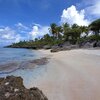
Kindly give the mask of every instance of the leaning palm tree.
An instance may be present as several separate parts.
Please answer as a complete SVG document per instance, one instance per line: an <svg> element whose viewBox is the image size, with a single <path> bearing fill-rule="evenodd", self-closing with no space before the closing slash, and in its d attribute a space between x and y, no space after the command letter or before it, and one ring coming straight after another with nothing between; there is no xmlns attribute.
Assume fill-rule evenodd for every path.
<svg viewBox="0 0 100 100"><path fill-rule="evenodd" d="M51 34L57 39L59 39L59 37L60 37L63 30L61 26L59 26L54 23L53 22L50 26L50 30L49 28Z"/></svg>
<svg viewBox="0 0 100 100"><path fill-rule="evenodd" d="M95 35L99 35L100 31L100 19L98 19L94 21L89 25L90 30L93 31Z"/></svg>

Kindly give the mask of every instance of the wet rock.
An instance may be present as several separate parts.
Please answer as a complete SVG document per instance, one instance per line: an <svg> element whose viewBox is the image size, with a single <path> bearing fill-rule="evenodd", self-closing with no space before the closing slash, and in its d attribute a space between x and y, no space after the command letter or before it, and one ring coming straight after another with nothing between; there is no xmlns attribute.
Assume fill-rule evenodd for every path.
<svg viewBox="0 0 100 100"><path fill-rule="evenodd" d="M5 97L8 98L10 97L10 93L8 91L6 94L5 92Z"/></svg>
<svg viewBox="0 0 100 100"><path fill-rule="evenodd" d="M9 76L5 78L0 78L0 100L48 100L46 96L41 92L43 91L41 91L37 88L35 87L28 89L25 88L23 84L23 79L21 77Z"/></svg>
<svg viewBox="0 0 100 100"><path fill-rule="evenodd" d="M0 85L4 79L5 78L0 78Z"/></svg>
<svg viewBox="0 0 100 100"><path fill-rule="evenodd" d="M37 65L44 65L48 63L48 58L45 57L31 61L29 61L29 63Z"/></svg>
<svg viewBox="0 0 100 100"><path fill-rule="evenodd" d="M24 61L17 63L19 62L14 62L10 63L12 62L0 65L0 74L8 74L17 70L23 69L21 70L30 69L36 68L34 67L37 65L44 65L48 63L48 58L44 57L37 59L34 60ZM0 83L2 80L3 79L0 79Z"/></svg>
<svg viewBox="0 0 100 100"><path fill-rule="evenodd" d="M10 72L15 70L19 68L19 63L13 62L9 62L11 63L1 64L0 65L0 73L2 74L3 72L7 73L5 72Z"/></svg>

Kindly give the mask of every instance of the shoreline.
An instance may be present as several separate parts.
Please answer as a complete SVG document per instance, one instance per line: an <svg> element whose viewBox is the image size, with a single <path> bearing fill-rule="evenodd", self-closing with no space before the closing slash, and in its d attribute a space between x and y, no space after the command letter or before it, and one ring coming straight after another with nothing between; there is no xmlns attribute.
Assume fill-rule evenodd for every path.
<svg viewBox="0 0 100 100"><path fill-rule="evenodd" d="M22 70L33 69L37 66L47 65L46 64L48 63L48 59L50 58L45 57L41 58L41 57L38 59L32 60L24 61L17 63L19 62L12 62L4 64L1 64L0 67L0 75L7 74L9 74L18 70Z"/></svg>
<svg viewBox="0 0 100 100"><path fill-rule="evenodd" d="M47 54L52 57L51 58L49 62L46 66L46 71L41 75L43 76L37 76L35 80L31 77L30 82L29 84L24 84L28 87L27 88L33 87L31 86L36 86L40 88L47 96L49 100L99 100L100 96L99 94L100 92L99 83L100 85L100 78L99 80L100 72L100 56L95 54L100 52L100 50L86 50L80 49L78 50L63 51L55 53L51 53L47 50L40 50L41 53Z"/></svg>
<svg viewBox="0 0 100 100"><path fill-rule="evenodd" d="M43 56L51 59L47 60L49 61L47 64L42 66L36 67L33 69L22 70L18 70L9 74L9 75L20 76L23 78L24 82L24 84L26 88L37 87L42 90L45 95L47 96L48 100L99 100L100 96L99 97L100 90L99 86L100 82L99 76L100 76L100 55L100 50L96 49L95 50L81 49L76 49L74 50L62 51L54 53L51 53L50 50L38 50L39 54L45 55Z"/></svg>

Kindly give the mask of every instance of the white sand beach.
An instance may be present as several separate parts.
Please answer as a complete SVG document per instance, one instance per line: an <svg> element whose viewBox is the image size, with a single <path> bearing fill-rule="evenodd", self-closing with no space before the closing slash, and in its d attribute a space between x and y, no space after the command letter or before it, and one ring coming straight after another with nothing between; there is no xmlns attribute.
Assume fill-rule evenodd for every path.
<svg viewBox="0 0 100 100"><path fill-rule="evenodd" d="M46 55L51 58L49 62L46 66L47 68L45 73L38 78L31 80L30 84L27 85L28 88L35 86L39 87L48 98L50 100L100 100L100 50L84 50L78 49L80 50L63 51L55 53L51 53L47 50L42 50L38 51Z"/></svg>

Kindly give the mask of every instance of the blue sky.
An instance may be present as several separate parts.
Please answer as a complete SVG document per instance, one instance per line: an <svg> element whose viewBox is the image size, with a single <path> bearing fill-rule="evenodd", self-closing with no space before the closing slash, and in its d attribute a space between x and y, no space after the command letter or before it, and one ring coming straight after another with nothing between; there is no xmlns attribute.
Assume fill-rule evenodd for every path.
<svg viewBox="0 0 100 100"><path fill-rule="evenodd" d="M20 22L26 24L37 23L44 25L47 25L53 22L54 22L58 23L60 19L60 15L61 15L63 9L68 7L73 4L73 5L82 2L78 0L0 0L0 24L3 25L9 25L11 26L15 24L16 23Z"/></svg>
<svg viewBox="0 0 100 100"><path fill-rule="evenodd" d="M48 30L50 23L54 22L58 24L61 24L67 22L70 24L76 23L79 25L87 25L93 20L100 18L100 10L99 12L100 6L100 0L61 0L0 0L0 45L6 45L10 44L14 42L17 42L21 40L26 40L33 39L37 37L41 36L49 32L48 31Z"/></svg>

